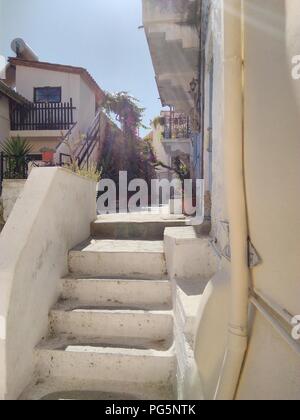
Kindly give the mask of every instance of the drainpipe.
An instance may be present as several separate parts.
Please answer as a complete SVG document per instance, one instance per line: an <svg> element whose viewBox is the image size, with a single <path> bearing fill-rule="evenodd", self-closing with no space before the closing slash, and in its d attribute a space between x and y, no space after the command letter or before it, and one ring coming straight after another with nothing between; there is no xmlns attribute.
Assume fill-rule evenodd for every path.
<svg viewBox="0 0 300 420"><path fill-rule="evenodd" d="M249 301L248 296L250 273L248 261L248 231L245 186L243 136L244 131L243 64L243 41L244 37L243 28L243 0L224 0L224 68L225 74L224 87L225 91L224 140L225 176L226 194L230 232L231 262L230 268L231 272L231 299L229 319L227 348L218 385L215 396L215 400L233 400L235 397L245 356L247 348L248 336L248 307Z"/></svg>

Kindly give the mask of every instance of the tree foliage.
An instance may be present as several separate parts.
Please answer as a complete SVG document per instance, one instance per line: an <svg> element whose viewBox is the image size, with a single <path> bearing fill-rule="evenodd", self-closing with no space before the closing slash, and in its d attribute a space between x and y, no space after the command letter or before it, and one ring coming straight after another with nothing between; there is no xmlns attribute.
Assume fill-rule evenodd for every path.
<svg viewBox="0 0 300 420"><path fill-rule="evenodd" d="M106 93L104 102L103 107L110 117L113 113L121 124L122 130L126 132L126 133L130 131L136 135L138 128L144 127L142 122L145 109L139 105L139 100L135 98L125 91L122 91L114 94Z"/></svg>
<svg viewBox="0 0 300 420"><path fill-rule="evenodd" d="M123 170L127 171L129 181L135 178L141 178L149 182L154 175L154 171L149 161L149 156L143 140L139 136L139 128L144 126L142 123L145 109L140 104L138 100L125 91L122 91L114 94L106 93L105 99L102 107L110 118L113 114L120 123L124 138L124 144L119 149L115 147L115 139L111 132L106 137L106 141L104 145L102 156L102 162L103 176L115 179L119 171Z"/></svg>

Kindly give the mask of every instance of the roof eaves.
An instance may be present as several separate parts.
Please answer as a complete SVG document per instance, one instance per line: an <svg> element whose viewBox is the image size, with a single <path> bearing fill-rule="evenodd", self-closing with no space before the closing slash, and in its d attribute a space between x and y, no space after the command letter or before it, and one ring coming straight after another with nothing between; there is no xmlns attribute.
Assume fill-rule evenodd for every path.
<svg viewBox="0 0 300 420"><path fill-rule="evenodd" d="M0 79L0 92L8 98L19 104L23 105L25 104L29 104L32 103L18 93L16 92L7 85L2 81Z"/></svg>
<svg viewBox="0 0 300 420"><path fill-rule="evenodd" d="M105 95L103 91L95 80L91 75L85 68L67 65L58 64L46 62L25 60L13 57L10 57L8 60L11 65L17 66L17 65L36 68L45 69L52 71L58 71L76 74L80 75L90 87L95 92L98 103L103 99Z"/></svg>

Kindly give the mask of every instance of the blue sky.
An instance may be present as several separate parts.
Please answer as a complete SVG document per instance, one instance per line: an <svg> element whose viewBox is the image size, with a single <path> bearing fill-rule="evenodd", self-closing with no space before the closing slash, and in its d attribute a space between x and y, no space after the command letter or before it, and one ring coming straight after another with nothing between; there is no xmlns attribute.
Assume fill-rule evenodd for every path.
<svg viewBox="0 0 300 420"><path fill-rule="evenodd" d="M142 105L147 108L145 115L145 124L149 126L149 121L159 114L161 106L154 76L154 72L144 31L138 28L142 23L142 0L0 0L0 52L6 56L13 55L10 48L11 40L17 37L22 37L38 55L41 61L45 61L80 66L87 68L103 89L113 92L124 90L128 91L140 100Z"/></svg>

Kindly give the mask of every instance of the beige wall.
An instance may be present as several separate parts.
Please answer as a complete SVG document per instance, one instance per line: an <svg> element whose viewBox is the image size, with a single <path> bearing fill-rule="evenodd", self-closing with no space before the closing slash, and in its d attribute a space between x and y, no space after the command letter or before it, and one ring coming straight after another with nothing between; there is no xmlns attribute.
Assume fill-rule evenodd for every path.
<svg viewBox="0 0 300 420"><path fill-rule="evenodd" d="M300 81L294 81L291 76L293 55L300 55L300 39L299 34L300 4L298 0L244 0L245 20L245 88L244 153L248 217L250 238L262 260L261 264L251 270L251 285L267 299L260 301L265 311L265 315L250 304L251 311L248 349L236 399L300 399L300 352L298 343L291 338L292 326L281 317L275 316L270 306L285 314L285 318L300 314L300 281L299 274L300 246L299 242L300 232L300 140ZM209 284L200 310L195 352L201 385L195 384L198 397L213 398L220 371L220 364L226 344L226 312L215 304L221 296L224 302L230 282L224 283L223 293L221 277L231 269L230 264L225 263L222 270ZM223 173L224 94L222 85L224 74L224 55L223 51L224 35L222 2L212 0L206 52L208 58L212 48L214 59L214 102L212 213L212 235L225 244L226 238L222 233L219 222L227 219ZM223 350L216 354L208 349L215 348L217 344ZM206 96L208 91L208 70L206 76ZM218 337L212 332L218 324Z"/></svg>
<svg viewBox="0 0 300 420"><path fill-rule="evenodd" d="M7 137L9 137L10 126L9 115L9 102L7 98L3 96L1 97L0 95L0 143L4 141Z"/></svg>
<svg viewBox="0 0 300 420"><path fill-rule="evenodd" d="M300 3L296 0L265 0L263 4L258 0L245 1L246 22L245 43L246 61L245 78L245 162L250 234L253 242L263 259L263 264L253 271L254 286L260 289L292 314L300 314L300 280L299 276L300 244L299 240L300 228L300 143L299 139L300 127L300 82L292 80L291 69L292 56L300 53L300 39L296 37L290 19L300 13Z"/></svg>
<svg viewBox="0 0 300 420"><path fill-rule="evenodd" d="M30 137L25 135L25 137L30 143L32 147L32 153L40 154L41 149L45 147L49 147L54 151L59 143L59 139L61 136L61 134L55 138L46 136L44 137Z"/></svg>
<svg viewBox="0 0 300 420"><path fill-rule="evenodd" d="M31 68L23 66L17 66L16 79L16 88L19 93L32 102L34 98L34 87L44 87L48 86L53 87L62 87L62 102L69 102L71 97L73 101L73 105L77 108L74 112L74 118L75 122L78 122L78 128L81 133L86 133L95 115L96 99L94 93L79 75L55 71L51 71L43 69Z"/></svg>
<svg viewBox="0 0 300 420"><path fill-rule="evenodd" d="M34 97L34 87L62 87L62 101L67 102L72 98L75 106L78 106L80 101L80 76L75 74L68 73L28 67L18 65L16 75L16 90L28 100L33 101Z"/></svg>
<svg viewBox="0 0 300 420"><path fill-rule="evenodd" d="M86 133L89 128L91 123L95 117L96 105L96 100L94 92L91 89L81 78L80 80L80 93L79 116L79 125L81 133Z"/></svg>
<svg viewBox="0 0 300 420"><path fill-rule="evenodd" d="M245 160L247 197L250 237L262 259L262 264L252 270L252 283L255 288L260 290L266 298L291 315L300 315L300 281L299 272L300 250L300 143L299 139L300 125L300 82L291 78L291 57L300 53L299 23L300 13L300 4L298 0L245 0ZM238 396L252 398L293 398L300 399L300 354L292 350L282 338L260 314L255 313L255 317L249 350ZM292 327L287 325L287 333L291 333Z"/></svg>

